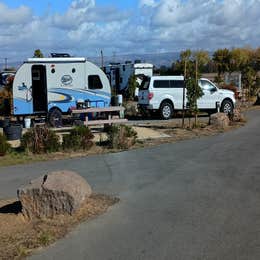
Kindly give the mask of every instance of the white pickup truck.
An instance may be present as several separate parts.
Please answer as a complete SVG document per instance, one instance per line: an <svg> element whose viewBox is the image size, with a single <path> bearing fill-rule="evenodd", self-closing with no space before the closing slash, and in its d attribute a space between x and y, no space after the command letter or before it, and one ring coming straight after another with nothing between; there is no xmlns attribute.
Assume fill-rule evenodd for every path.
<svg viewBox="0 0 260 260"><path fill-rule="evenodd" d="M150 77L146 77L143 81L139 89L138 100L138 107L143 111L159 112L163 119L170 119L173 115L173 111L181 111L183 108L183 88L185 84L184 77L182 76L154 76ZM207 79L201 78L199 81L199 85L202 89L204 94L201 98L198 99L197 103L199 111L204 111L210 113L217 111L217 108L220 107L220 111L228 114L233 112L236 100L233 92L228 90L220 89ZM187 107L187 99L185 93L185 110Z"/></svg>

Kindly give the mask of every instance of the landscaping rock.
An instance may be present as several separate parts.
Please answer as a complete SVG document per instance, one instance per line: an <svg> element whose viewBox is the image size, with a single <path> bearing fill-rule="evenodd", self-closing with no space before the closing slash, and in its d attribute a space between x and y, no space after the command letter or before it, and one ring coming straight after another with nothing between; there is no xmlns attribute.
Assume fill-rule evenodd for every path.
<svg viewBox="0 0 260 260"><path fill-rule="evenodd" d="M235 110L234 108L231 118L231 120L235 122L240 122L244 120L244 118L242 114L241 115L241 110L237 108Z"/></svg>
<svg viewBox="0 0 260 260"><path fill-rule="evenodd" d="M35 217L40 218L44 217L48 218L52 218L58 214L68 214L72 215L81 205L85 199L91 195L92 191L90 186L85 179L76 173L71 171L58 171L56 172L52 172L33 180L27 185L18 189L17 193L20 201L22 205L22 211L25 216L31 219Z"/></svg>
<svg viewBox="0 0 260 260"><path fill-rule="evenodd" d="M130 117L136 117L138 114L137 102L130 102L130 101L126 103L125 106L125 112L124 110L125 116Z"/></svg>
<svg viewBox="0 0 260 260"><path fill-rule="evenodd" d="M210 125L211 125L218 128L225 128L229 126L230 121L228 117L225 113L215 113L210 116Z"/></svg>

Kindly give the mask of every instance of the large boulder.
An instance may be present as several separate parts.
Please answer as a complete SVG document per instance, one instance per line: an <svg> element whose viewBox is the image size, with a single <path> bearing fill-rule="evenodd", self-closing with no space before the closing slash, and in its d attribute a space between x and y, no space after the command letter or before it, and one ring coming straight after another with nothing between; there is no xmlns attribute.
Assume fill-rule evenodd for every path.
<svg viewBox="0 0 260 260"><path fill-rule="evenodd" d="M68 214L72 215L81 205L85 199L91 195L92 191L90 186L84 178L74 172L68 171L58 171L56 172L52 172L33 180L27 185L18 189L17 193L20 201L22 205L22 211L25 216L30 218L30 219L35 217L40 218L44 217L51 218L58 214Z"/></svg>
<svg viewBox="0 0 260 260"><path fill-rule="evenodd" d="M225 128L229 126L230 121L228 116L224 113L215 113L210 116L210 125L211 125L218 128Z"/></svg>

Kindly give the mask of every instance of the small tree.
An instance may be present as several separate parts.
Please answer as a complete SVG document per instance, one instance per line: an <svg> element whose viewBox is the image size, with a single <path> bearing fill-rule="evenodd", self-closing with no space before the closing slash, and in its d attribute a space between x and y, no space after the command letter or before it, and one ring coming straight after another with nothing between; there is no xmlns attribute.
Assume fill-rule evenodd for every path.
<svg viewBox="0 0 260 260"><path fill-rule="evenodd" d="M126 94L126 95L129 100L133 100L135 96L135 91L138 86L137 79L135 75L131 75L128 81L128 88Z"/></svg>
<svg viewBox="0 0 260 260"><path fill-rule="evenodd" d="M41 51L40 49L36 49L34 52L34 56L32 57L37 58L43 58L44 56Z"/></svg>
<svg viewBox="0 0 260 260"><path fill-rule="evenodd" d="M198 69L198 61L196 60L192 62L190 62L191 67L191 70L187 71L186 83L187 93L186 95L188 100L189 106L189 111L193 114L195 115L195 126L197 126L197 118L199 110L198 111L197 100L201 97L202 97L204 93L198 83L199 76Z"/></svg>

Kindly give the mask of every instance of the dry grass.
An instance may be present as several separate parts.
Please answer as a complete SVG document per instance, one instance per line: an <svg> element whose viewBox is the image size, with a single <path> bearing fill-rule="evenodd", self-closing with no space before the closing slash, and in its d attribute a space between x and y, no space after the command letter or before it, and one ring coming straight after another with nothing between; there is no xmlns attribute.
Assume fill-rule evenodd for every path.
<svg viewBox="0 0 260 260"><path fill-rule="evenodd" d="M118 202L120 200L104 195L93 195L85 201L83 205L73 216L67 215L59 215L52 219L39 219L28 222L23 216L20 211L20 206L19 202L12 200L0 201L0 259L22 259L32 253L35 249L47 246L57 240L65 236L75 226L84 221L92 219L106 212L108 208Z"/></svg>
<svg viewBox="0 0 260 260"><path fill-rule="evenodd" d="M167 122L162 125L158 126L159 125L149 125L149 128L154 129L155 129L161 133L166 134L170 137L166 138L149 139L140 144L140 143L135 146L143 146L141 147L152 146L157 145L165 143L174 143L180 141L203 137L208 136L213 136L221 133L230 131L238 128L244 125L245 125L246 121L244 122L231 122L230 126L224 129L223 128L219 128L213 127L204 123L200 123L198 127L196 128L190 128L186 125L183 129L173 123L167 123Z"/></svg>
<svg viewBox="0 0 260 260"><path fill-rule="evenodd" d="M6 166L36 162L43 161L56 160L60 160L66 158L74 158L84 156L99 154L104 153L104 149L105 148L94 145L91 149L87 151L71 152L60 152L41 154L29 154L21 152L13 152L4 156L0 157L0 167L2 166Z"/></svg>

